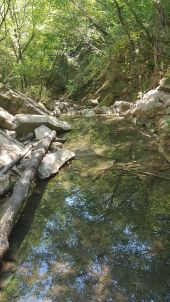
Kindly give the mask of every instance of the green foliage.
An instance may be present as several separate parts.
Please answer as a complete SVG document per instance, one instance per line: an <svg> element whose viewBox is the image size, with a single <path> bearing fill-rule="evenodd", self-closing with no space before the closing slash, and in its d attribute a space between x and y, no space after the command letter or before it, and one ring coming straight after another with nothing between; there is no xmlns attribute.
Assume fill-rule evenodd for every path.
<svg viewBox="0 0 170 302"><path fill-rule="evenodd" d="M150 87L155 87L158 83L159 79L165 72L168 66L168 55L170 36L170 1L142 0L116 0L112 1L66 0L59 1L31 0L12 1L6 0L3 22L1 15L0 24L1 33L0 40L0 72L2 80L17 88L21 88L31 93L34 91L37 99L42 97L43 86L48 88L55 96L65 93L74 98L78 99L85 95L100 97L104 104L109 104L120 98L136 97L139 91L143 91Z"/></svg>

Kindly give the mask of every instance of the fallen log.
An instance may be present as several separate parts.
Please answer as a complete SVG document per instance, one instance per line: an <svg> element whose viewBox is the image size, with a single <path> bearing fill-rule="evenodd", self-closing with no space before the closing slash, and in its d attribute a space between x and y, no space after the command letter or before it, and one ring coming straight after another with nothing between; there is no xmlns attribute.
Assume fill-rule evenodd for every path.
<svg viewBox="0 0 170 302"><path fill-rule="evenodd" d="M8 239L17 219L18 215L23 204L23 203L28 195L29 189L31 185L31 184L35 177L39 166L51 143L55 138L56 136L56 132L52 130L52 133L44 138L43 140L38 143L36 148L33 152L28 166L23 173L21 177L15 187L12 195L10 199L10 205L6 211L5 212L0 221L0 260L1 260L8 249L9 247L9 243Z"/></svg>

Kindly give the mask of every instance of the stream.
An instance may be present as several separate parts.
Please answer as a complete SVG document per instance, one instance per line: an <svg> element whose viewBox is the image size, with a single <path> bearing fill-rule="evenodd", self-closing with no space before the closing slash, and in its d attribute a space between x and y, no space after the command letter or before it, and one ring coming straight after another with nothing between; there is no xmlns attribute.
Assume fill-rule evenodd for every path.
<svg viewBox="0 0 170 302"><path fill-rule="evenodd" d="M7 302L134 302L139 301L143 302L170 301L169 272L168 266L170 246L168 242L169 236L169 220L168 213L170 205L170 177L169 166L158 152L155 139L149 136L144 129L139 129L120 118L81 118L71 118L73 130L65 136L69 139L64 146L76 152L76 158L55 177L47 182L38 183L13 231L10 241L10 249L5 258L0 279L0 302Z"/></svg>

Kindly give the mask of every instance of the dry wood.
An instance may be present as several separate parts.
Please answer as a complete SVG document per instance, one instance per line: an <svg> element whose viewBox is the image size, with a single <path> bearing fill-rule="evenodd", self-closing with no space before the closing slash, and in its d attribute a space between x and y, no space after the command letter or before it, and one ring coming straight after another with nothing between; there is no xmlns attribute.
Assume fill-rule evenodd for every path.
<svg viewBox="0 0 170 302"><path fill-rule="evenodd" d="M6 166L5 166L3 170L0 171L0 176L1 176L11 169L14 165L18 163L23 157L25 157L26 154L31 150L32 146L31 144L30 146L25 149L18 157Z"/></svg>
<svg viewBox="0 0 170 302"><path fill-rule="evenodd" d="M39 142L36 148L33 152L28 166L23 173L17 184L14 189L13 193L10 199L10 205L6 211L5 212L0 221L0 259L2 259L5 253L9 247L9 243L8 239L19 214L19 213L24 201L28 195L29 189L33 180L35 177L39 166L51 143L55 138L56 136L56 132L52 130L52 133L44 138L43 140Z"/></svg>

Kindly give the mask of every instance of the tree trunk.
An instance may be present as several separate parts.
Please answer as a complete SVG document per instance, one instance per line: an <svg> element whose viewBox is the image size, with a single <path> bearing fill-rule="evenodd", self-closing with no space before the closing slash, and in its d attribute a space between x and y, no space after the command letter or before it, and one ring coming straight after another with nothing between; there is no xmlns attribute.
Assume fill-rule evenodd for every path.
<svg viewBox="0 0 170 302"><path fill-rule="evenodd" d="M56 132L52 130L52 133L44 138L41 142L39 142L37 146L35 151L33 152L28 166L23 173L20 179L15 187L12 195L10 199L10 205L4 214L0 221L0 260L2 259L5 253L9 247L9 243L8 239L12 230L13 227L16 221L20 210L23 204L23 203L28 195L29 189L32 182L36 175L39 166L51 143L55 138L56 136Z"/></svg>

